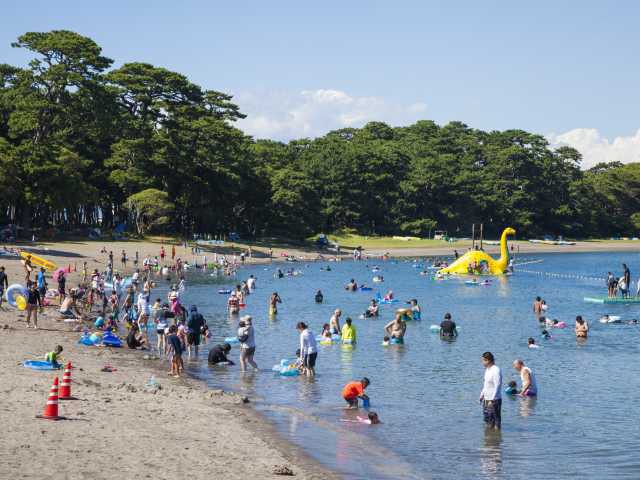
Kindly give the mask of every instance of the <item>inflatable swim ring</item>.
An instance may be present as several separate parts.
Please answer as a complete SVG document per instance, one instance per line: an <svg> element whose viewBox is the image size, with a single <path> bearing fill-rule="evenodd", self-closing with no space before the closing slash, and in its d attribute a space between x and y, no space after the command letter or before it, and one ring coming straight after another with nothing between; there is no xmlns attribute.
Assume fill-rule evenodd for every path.
<svg viewBox="0 0 640 480"><path fill-rule="evenodd" d="M282 359L279 364L273 366L272 369L273 371L278 373L282 376L295 376L299 375L299 371L296 367L297 360L286 359Z"/></svg>
<svg viewBox="0 0 640 480"><path fill-rule="evenodd" d="M430 327L430 332L433 333L439 333L440 331L440 326L438 325L432 324ZM459 333L461 329L460 328L459 326L456 326L456 332Z"/></svg>
<svg viewBox="0 0 640 480"><path fill-rule="evenodd" d="M405 343L404 342L402 338L391 338L389 341L390 344L394 344L396 345L401 344Z"/></svg>
<svg viewBox="0 0 640 480"><path fill-rule="evenodd" d="M231 345L235 345L240 344L238 337L226 337L224 340L224 342L229 344Z"/></svg>
<svg viewBox="0 0 640 480"><path fill-rule="evenodd" d="M27 300L25 296L19 295L15 295L15 300L16 306L18 310L23 311L26 309L27 304Z"/></svg>
<svg viewBox="0 0 640 480"><path fill-rule="evenodd" d="M228 289L219 289L218 292L218 294L231 294L232 292L232 290Z"/></svg>
<svg viewBox="0 0 640 480"><path fill-rule="evenodd" d="M8 303L12 306L18 308L17 301L17 296L21 296L25 299L28 298L28 290L23 286L19 284L14 284L9 286L6 292L6 298ZM25 304L26 307L26 301Z"/></svg>

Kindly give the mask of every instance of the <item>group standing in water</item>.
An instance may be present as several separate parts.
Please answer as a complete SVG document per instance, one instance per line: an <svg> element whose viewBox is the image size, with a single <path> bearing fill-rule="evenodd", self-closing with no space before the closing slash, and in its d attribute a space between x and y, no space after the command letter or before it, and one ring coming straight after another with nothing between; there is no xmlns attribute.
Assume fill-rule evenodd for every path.
<svg viewBox="0 0 640 480"><path fill-rule="evenodd" d="M633 292L636 297L640 296L640 280L639 278L634 293L630 270L625 262L622 265L623 274L619 277L615 277L611 271L608 271L606 281L609 298L614 298L618 296L619 293L622 298L630 298Z"/></svg>
<svg viewBox="0 0 640 480"><path fill-rule="evenodd" d="M488 427L497 429L501 427L502 393L524 397L533 397L538 395L538 386L534 372L522 359L513 360L513 369L519 375L520 383L509 382L508 388L503 390L502 373L492 352L485 352L481 358L485 371L483 386L480 396L484 419ZM303 376L314 377L320 346L339 342L345 345L355 345L358 340L357 328L352 318L348 317L343 320L343 311L336 308L328 322L323 325L321 334L317 338L305 322L297 322L295 327L299 335L299 345L295 367ZM179 375L183 368L181 354L185 347L197 356L199 343L192 332L200 330L207 324L194 306L190 310L189 320L182 329L180 324L167 327L166 320L158 322L158 331L165 329L162 342L159 333L158 347L169 351L172 362L172 374ZM403 344L407 333L407 320L421 320L422 311L417 299L410 299L407 308L397 309L392 320L382 326L384 345ZM251 316L240 317L236 338L240 346L240 367L243 371L249 369L258 370L254 357L256 349L256 334ZM531 308L542 329L542 339L551 339L550 330L565 328L564 322L548 318L549 307L543 298L536 297ZM369 397L364 393L369 384L368 378L351 382L344 387L342 394L350 409L369 404ZM249 280L237 285L227 301L230 315L237 315L255 286L255 279L252 275ZM380 305L397 301L391 289L384 296L372 299L360 318L375 319L381 315ZM229 357L231 345L225 341L209 350L209 364L235 364ZM446 313L437 330L442 340L454 340L458 335L458 326L450 313ZM145 323L145 317L154 317L153 308L149 312L148 297L134 301L138 315L138 323ZM590 325L580 315L575 318L575 334L578 339L587 339ZM268 298L269 316L276 316L283 299L274 291ZM623 287L631 281L629 269L625 265L622 285L617 285L624 296L630 294ZM363 285L352 279L344 287L347 291L354 292L362 290ZM131 344L144 347L143 338L136 338L140 330L133 327ZM316 290L312 300L319 304L324 303L325 295L322 290ZM529 337L526 344L529 349L541 348L533 337ZM378 415L374 414L357 421L379 423ZM277 272L276 278L284 277Z"/></svg>

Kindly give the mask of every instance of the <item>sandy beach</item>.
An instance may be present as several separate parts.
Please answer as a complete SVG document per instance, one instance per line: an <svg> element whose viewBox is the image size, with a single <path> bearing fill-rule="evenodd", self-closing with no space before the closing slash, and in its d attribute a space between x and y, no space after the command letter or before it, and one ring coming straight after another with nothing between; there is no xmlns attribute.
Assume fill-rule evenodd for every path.
<svg viewBox="0 0 640 480"><path fill-rule="evenodd" d="M39 330L26 330L22 314L12 309L0 312L0 360L4 367L0 373L4 393L0 418L5 430L0 447L0 461L3 478L39 479L69 479L84 478L107 479L136 477L171 479L186 475L192 478L278 478L274 472L291 470L299 478L334 478L332 473L325 471L290 445L282 441L241 396L219 390L210 390L194 380L167 378L165 364L143 352L76 345L78 334L67 324L54 321L53 311L41 318ZM80 400L60 402L59 411L67 420L55 422L35 418L44 408L54 375L62 376L62 371L53 372L33 371L22 366L22 360L39 359L58 344L64 346L63 358L73 362L72 394ZM146 386L152 376L157 379L158 387ZM106 364L116 368L114 372L101 371Z"/></svg>
<svg viewBox="0 0 640 480"><path fill-rule="evenodd" d="M0 447L0 464L3 478L40 479L104 479L144 477L158 479L173 479L187 474L190 478L275 478L292 471L297 478L314 479L337 478L333 473L325 470L294 446L281 440L269 423L251 408L251 399L219 390L209 390L204 384L187 378L175 379L167 376L167 362L159 360L153 353L77 345L79 333L72 330L77 325L61 322L54 307L47 308L39 317L39 330L26 329L25 314L5 304L0 313L0 360L4 367L0 373L4 393L0 416L5 432ZM60 412L67 420L55 422L34 418L44 409L54 376L62 377L62 371L53 372L33 371L22 366L23 360L38 359L59 344L64 347L63 357L74 364L72 394L81 400L60 402ZM33 249L60 266L76 265L78 272L71 273L68 285L73 286L79 281L82 262L87 260L89 269L104 267L103 260L95 254L101 245L93 244L51 244ZM10 283L21 282L24 276L18 259L3 258L0 263L6 267ZM137 243L142 259L148 248L157 254L157 245ZM109 244L118 259L122 244ZM160 387L146 386L153 375ZM116 368L114 372L101 371L106 364Z"/></svg>

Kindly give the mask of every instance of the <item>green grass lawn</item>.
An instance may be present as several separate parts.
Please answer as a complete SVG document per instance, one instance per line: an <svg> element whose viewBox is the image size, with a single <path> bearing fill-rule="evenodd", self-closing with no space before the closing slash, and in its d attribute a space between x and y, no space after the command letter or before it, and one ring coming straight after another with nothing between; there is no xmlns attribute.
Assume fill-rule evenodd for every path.
<svg viewBox="0 0 640 480"><path fill-rule="evenodd" d="M470 244L470 241L459 241L451 243L443 240L421 239L415 239L405 240L391 237L373 236L365 236L353 234L332 234L327 236L332 243L336 242L344 249L352 249L359 246L365 249L404 248L425 248L462 247Z"/></svg>

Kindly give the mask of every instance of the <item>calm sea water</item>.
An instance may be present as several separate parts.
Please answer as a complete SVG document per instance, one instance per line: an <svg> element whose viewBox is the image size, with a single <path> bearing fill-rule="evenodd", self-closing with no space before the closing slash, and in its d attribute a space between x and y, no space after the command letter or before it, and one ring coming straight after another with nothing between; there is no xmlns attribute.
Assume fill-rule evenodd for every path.
<svg viewBox="0 0 640 480"><path fill-rule="evenodd" d="M320 271L321 264L286 264L304 272L298 277L273 278L276 265L243 268L237 277L258 276L258 288L248 299L244 313L254 316L258 344L256 356L261 372L241 374L238 367L207 367L205 348L199 361L189 362L188 371L212 385L248 393L285 436L306 449L312 456L350 478L412 479L417 478L457 479L462 478L514 479L559 478L640 478L640 427L633 410L640 388L638 365L640 326L598 324L597 319L607 312L627 319L640 318L640 306L611 306L583 303L583 296L606 296L605 283L584 277L603 277L609 269L621 273L621 262L628 263L636 280L640 274L640 255L632 253L604 254L555 254L521 257L518 262L540 259L544 261L522 267L530 272L496 280L491 287L468 287L459 278L439 283L424 277L408 262L379 262L385 279L379 290L393 289L398 299L418 298L423 310L423 321L409 323L404 346L382 347L383 325L390 320L397 305L383 306L378 320L358 319L375 292L346 292L342 287L352 278L371 285L373 262L344 262L331 264L332 272ZM299 343L295 323L304 320L317 335L336 307L355 320L359 342L355 348L338 346L321 347L315 379L281 377L269 370L282 358L292 358ZM502 433L485 433L478 397L484 374L479 355L486 350L494 352L506 383L518 377L510 365L515 358L522 358L536 373L540 397L530 400L504 398ZM206 276L191 274L185 303L199 305L213 331L213 343L235 334L238 318L226 314L226 296L217 294L219 286ZM384 424L373 426L342 422L355 414L343 411L340 390L347 381L369 376L372 409L378 412ZM553 340L544 341L530 305L537 294L546 299L550 308L547 316L568 322L569 329L553 331ZM461 327L461 336L454 342L444 342L428 331L431 324L440 322L445 312L450 312ZM590 321L591 333L587 343L577 344L572 329L576 313ZM268 318L267 299L274 290L284 299L277 318ZM532 336L544 347L529 351L526 339ZM325 296L324 304L316 305L313 295L320 288Z"/></svg>

